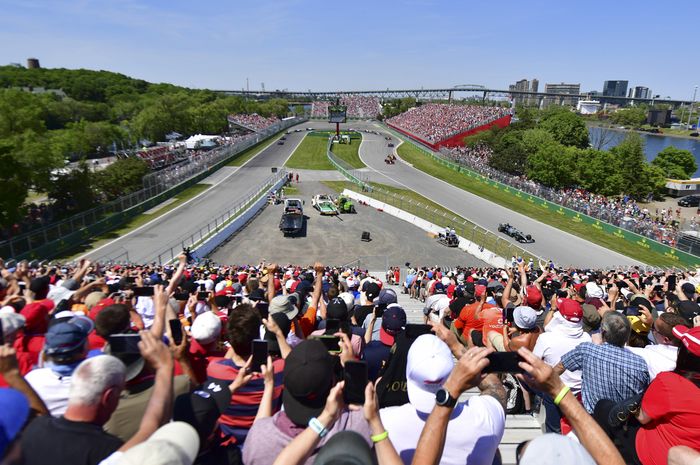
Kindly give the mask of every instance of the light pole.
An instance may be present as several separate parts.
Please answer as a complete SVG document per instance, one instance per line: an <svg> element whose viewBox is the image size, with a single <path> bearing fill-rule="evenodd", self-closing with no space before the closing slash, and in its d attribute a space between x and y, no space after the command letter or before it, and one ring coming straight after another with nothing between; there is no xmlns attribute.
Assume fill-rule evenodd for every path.
<svg viewBox="0 0 700 465"><path fill-rule="evenodd" d="M691 128L690 127L690 122L692 114L698 88L698 85L694 85L694 90L692 102L689 111L687 126L687 129Z"/></svg>

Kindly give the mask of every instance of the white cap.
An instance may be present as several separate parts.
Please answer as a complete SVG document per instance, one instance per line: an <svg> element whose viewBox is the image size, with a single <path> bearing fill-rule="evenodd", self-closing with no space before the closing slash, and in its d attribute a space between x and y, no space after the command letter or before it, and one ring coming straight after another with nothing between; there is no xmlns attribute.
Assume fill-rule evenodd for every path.
<svg viewBox="0 0 700 465"><path fill-rule="evenodd" d="M445 287L449 286L451 283L451 279L445 276L443 278L442 276L441 282Z"/></svg>
<svg viewBox="0 0 700 465"><path fill-rule="evenodd" d="M191 327L191 336L201 344L208 344L215 341L220 335L222 326L220 318L211 311L206 311L196 317Z"/></svg>
<svg viewBox="0 0 700 465"><path fill-rule="evenodd" d="M184 422L172 422L161 427L144 442L124 452L117 463L121 465L192 465L198 454L200 442L197 432L192 426Z"/></svg>
<svg viewBox="0 0 700 465"><path fill-rule="evenodd" d="M592 298L603 298L604 296L604 292L603 290L597 283L593 282L588 282L586 285L586 293L587 297Z"/></svg>
<svg viewBox="0 0 700 465"><path fill-rule="evenodd" d="M6 306L0 309L0 324L4 335L9 336L17 332L17 331L25 326L26 320L25 316L15 312L14 307Z"/></svg>
<svg viewBox="0 0 700 465"><path fill-rule="evenodd" d="M514 309L513 316L514 322L517 327L524 329L533 329L536 325L537 316L537 312L532 308L528 306L519 306Z"/></svg>
<svg viewBox="0 0 700 465"><path fill-rule="evenodd" d="M410 402L419 412L430 413L435 405L435 395L438 389L443 385L453 368L454 363L452 354L448 346L434 335L424 334L417 338L410 347L407 358L406 376L407 380L407 391Z"/></svg>
<svg viewBox="0 0 700 465"><path fill-rule="evenodd" d="M223 290L226 286L226 281L221 281L217 283L214 289L214 291L218 293L219 292Z"/></svg>
<svg viewBox="0 0 700 465"><path fill-rule="evenodd" d="M348 311L352 310L354 306L355 300L354 295L349 292L343 292L338 295L338 297L342 299L346 304L347 308L348 306Z"/></svg>

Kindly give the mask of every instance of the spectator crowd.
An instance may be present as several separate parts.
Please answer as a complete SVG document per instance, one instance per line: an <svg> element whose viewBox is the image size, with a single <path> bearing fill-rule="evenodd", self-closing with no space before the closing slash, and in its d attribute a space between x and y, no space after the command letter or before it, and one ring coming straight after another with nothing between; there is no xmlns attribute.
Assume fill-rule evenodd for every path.
<svg viewBox="0 0 700 465"><path fill-rule="evenodd" d="M434 144L466 131L489 123L510 113L512 109L499 107L447 104L434 104L430 103L412 108L403 113L388 119L387 123L402 129L429 143Z"/></svg>
<svg viewBox="0 0 700 465"><path fill-rule="evenodd" d="M174 266L101 265L84 260L71 266L21 262L8 268L0 261L0 462L11 464L291 464L314 463L403 464L500 464L498 446L503 436L509 396L503 380L517 374L516 386L528 412L545 409L547 433L517 447L517 463L645 464L698 463L700 447L700 273L647 272L638 268L601 270L561 269L516 260L506 269L480 268L392 267L382 279L358 268L264 264L233 266L192 263L184 252ZM394 288L424 302L424 325L409 324ZM475 388L480 394L463 400L462 393Z"/></svg>
<svg viewBox="0 0 700 465"><path fill-rule="evenodd" d="M609 197L593 193L581 188L554 189L543 185L524 176L513 175L496 169L490 166L489 161L494 153L485 143L472 146L441 149L442 155L452 161L465 166L479 174L566 207L663 243L672 247L676 246L678 233L681 229L680 209L658 209L650 210L629 196ZM686 225L687 229L697 230L698 226L694 218Z"/></svg>
<svg viewBox="0 0 700 465"><path fill-rule="evenodd" d="M279 118L275 117L265 117L255 113L251 114L237 114L228 116L228 121L232 124L242 126L255 132L260 132L279 122Z"/></svg>
<svg viewBox="0 0 700 465"><path fill-rule="evenodd" d="M347 106L347 118L362 118L373 119L378 117L381 112L380 100L376 97L356 95L348 95L340 98L340 104ZM313 101L311 113L312 118L328 118L328 108L332 102L324 101Z"/></svg>

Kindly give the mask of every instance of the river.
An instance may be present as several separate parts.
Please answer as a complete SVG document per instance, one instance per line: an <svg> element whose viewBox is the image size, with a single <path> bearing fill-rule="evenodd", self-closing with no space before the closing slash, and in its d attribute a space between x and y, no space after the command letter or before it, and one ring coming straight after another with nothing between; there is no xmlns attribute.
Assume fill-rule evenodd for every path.
<svg viewBox="0 0 700 465"><path fill-rule="evenodd" d="M644 141L645 145L645 154L648 161L653 160L660 151L671 145L677 148L692 151L699 169L695 172L694 177L700 177L700 140L642 133L640 131L640 135ZM590 126L589 131L590 141L596 148L602 136L604 138L603 143L601 148L607 150L613 147L621 142L630 131L626 131Z"/></svg>

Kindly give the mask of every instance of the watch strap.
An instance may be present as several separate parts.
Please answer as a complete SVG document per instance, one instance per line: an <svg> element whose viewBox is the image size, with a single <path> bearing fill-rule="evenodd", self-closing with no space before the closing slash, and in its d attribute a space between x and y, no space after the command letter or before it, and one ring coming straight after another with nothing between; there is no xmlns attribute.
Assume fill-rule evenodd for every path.
<svg viewBox="0 0 700 465"><path fill-rule="evenodd" d="M320 438L322 438L327 435L329 431L326 428L316 417L312 417L309 421L308 425L314 432L318 434Z"/></svg>

